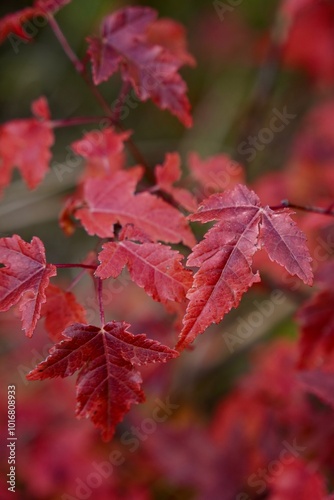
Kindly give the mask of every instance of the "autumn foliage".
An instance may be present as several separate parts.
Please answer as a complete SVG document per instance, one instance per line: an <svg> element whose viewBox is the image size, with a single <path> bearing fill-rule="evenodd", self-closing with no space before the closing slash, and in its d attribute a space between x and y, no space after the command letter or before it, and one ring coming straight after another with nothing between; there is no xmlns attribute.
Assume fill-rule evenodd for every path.
<svg viewBox="0 0 334 500"><path fill-rule="evenodd" d="M65 240L81 233L90 243L90 254L73 262L53 262L48 260L48 244L38 235L7 234L0 238L0 311L5 313L3 323L21 347L32 341L51 344L47 353L25 372L26 378L40 393L45 405L21 401L28 439L46 421L53 427L58 410L65 422L56 429L64 438L64 464L62 490L55 489L52 477L59 465L52 456L55 436L41 435L35 452L40 457L32 465L44 481L28 480L27 498L71 498L73 476L88 477L91 467L82 456L96 457L107 441L128 447L119 456L119 473L100 472L103 481L94 494L96 499L113 498L148 500L155 498L310 500L332 500L334 464L334 292L333 235L334 195L334 104L330 94L334 80L334 10L330 0L282 0L278 6L272 32L252 37L252 65L272 71L302 71L316 102L306 112L290 142L285 162L273 171L264 165L256 176L238 148L204 157L193 146L184 159L179 151L160 150L160 160L153 162L136 144L136 131L125 128L120 112L130 94L140 103L150 101L187 129L194 125L187 84L180 72L185 65L194 68L197 64L188 47L185 28L175 20L159 17L157 10L144 6L123 7L104 16L96 33L87 36L85 53L81 59L72 50L54 16L72 0L35 0L31 6L0 19L0 43L13 36L29 44L34 39L24 27L37 16L44 16L68 58L101 108L101 116L59 118L49 106L47 96L37 96L31 105L31 117L12 119L0 125L0 191L4 197L16 168L29 191L38 188L52 171L52 155L57 129L105 120L103 129L85 131L69 144L73 154L82 159L75 185L61 202L58 222ZM270 336L250 353L252 370L236 381L226 396L221 389L209 414L200 416L187 399L187 361L195 358L198 370L209 371L258 341L257 332L275 311L268 298L272 292L291 305L288 323L277 325L275 336L292 338L273 341ZM248 139L266 118L263 97L254 91L253 100L237 125L239 142L247 141L261 153L267 143ZM153 439L141 438L127 430L127 421L142 430L144 421L132 406L145 402L145 395L158 394ZM232 5L213 1L213 9L225 29L238 29L228 17ZM254 298L260 323L254 325L241 319L246 298ZM121 85L115 106L111 106L102 91L118 75ZM263 83L260 69L261 88L269 100L276 74ZM175 404L161 401L175 384ZM107 293L122 280L112 307ZM75 376L76 406L72 382L59 379ZM25 363L22 353L13 355L15 363ZM68 172L57 165L58 180ZM76 423L70 406L78 419L90 419ZM76 273L69 281L68 269ZM20 338L18 320L24 333ZM310 38L312 30L320 35Z"/></svg>

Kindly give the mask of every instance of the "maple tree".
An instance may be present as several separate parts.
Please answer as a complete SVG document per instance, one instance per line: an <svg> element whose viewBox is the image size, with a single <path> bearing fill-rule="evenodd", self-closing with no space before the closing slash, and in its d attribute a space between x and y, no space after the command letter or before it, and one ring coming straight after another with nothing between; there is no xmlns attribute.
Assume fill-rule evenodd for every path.
<svg viewBox="0 0 334 500"><path fill-rule="evenodd" d="M105 442L114 441L135 446L135 438L117 434L125 418L138 425L132 406L145 402L145 387L162 390L182 359L198 355L205 367L205 354L200 358L203 344L213 358L221 352L208 327L223 329L248 294L281 291L295 298L293 326L298 329L298 341L268 345L256 359L255 367L215 409L206 428L193 415L193 409L186 408L195 423L183 429L182 416L161 428L139 458L151 471L136 483L113 477L100 498L119 497L126 491L126 498L152 499L149 482L163 471L166 478L192 498L256 499L261 495L273 500L288 498L331 500L329 479L334 468L331 423L334 406L334 344L332 232L334 211L333 166L333 102L329 99L311 108L294 137L284 167L256 176L251 175L242 154L222 152L205 157L190 148L184 169L181 151L159 150L159 159L153 159L137 145L136 132L125 126L120 114L130 95L141 103L150 102L185 128L193 126L188 87L180 71L185 65L195 69L196 59L189 51L184 25L170 18L160 18L152 7L126 6L105 15L97 32L86 37L85 53L79 59L54 16L72 0L35 0L30 7L5 15L0 21L0 44L13 35L28 44L34 41L25 26L37 16L44 16L64 52L100 108L99 116L56 117L50 97L38 96L31 104L32 117L11 119L0 125L0 193L5 196L16 167L29 191L40 187L51 170L58 129L104 123L98 130L84 130L68 147L80 160L81 170L59 207L59 225L65 236L76 238L78 233L88 242L90 253L71 262L53 262L42 236L6 235L0 238L0 312L13 309L22 326L21 344L46 334L53 346L24 373L28 381L52 380L59 387L68 387L63 379L76 374L76 418L90 420ZM281 0L273 31L258 38L253 63L268 69L259 75L259 88L270 95L278 66L304 70L316 92L333 84L334 59L330 51L334 13L330 0ZM254 92L250 106L240 121L239 145L246 138L259 154L266 144L262 128L255 139L250 134L263 113L265 97ZM111 106L103 91L119 76L118 97ZM245 341L251 324L240 321L233 342ZM108 291L122 279L132 287L119 287L113 309ZM272 314L270 301L259 306L261 321ZM192 469L184 465L207 446L206 452ZM49 494L48 485L33 484L39 498ZM320 257L319 234L327 238L325 258ZM313 27L323 34L313 44L307 34ZM65 165L56 168L59 181L70 169ZM276 476L269 467L275 459L281 470ZM223 16L223 2L214 2L219 17ZM43 410L43 418L53 421L52 410ZM69 284L66 278L68 270L77 273ZM24 406L29 425L35 425L28 409ZM168 403L158 407L170 415ZM137 299L141 314L132 312ZM282 460L282 437L287 461ZM293 447L294 439L306 445ZM73 437L72 457L77 443Z"/></svg>

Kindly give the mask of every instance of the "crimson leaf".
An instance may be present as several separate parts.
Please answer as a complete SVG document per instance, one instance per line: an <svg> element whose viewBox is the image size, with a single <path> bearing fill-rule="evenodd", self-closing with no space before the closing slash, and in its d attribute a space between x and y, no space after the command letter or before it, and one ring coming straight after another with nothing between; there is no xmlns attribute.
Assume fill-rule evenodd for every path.
<svg viewBox="0 0 334 500"><path fill-rule="evenodd" d="M153 9L142 7L126 7L105 18L102 23L100 37L89 37L89 48L88 52L92 62L94 83L97 85L111 77L117 70L121 70L123 80L131 84L140 100L145 101L150 98L162 109L168 109L179 118L182 123L187 127L191 126L190 105L186 96L187 86L177 71L184 63L184 56L180 58L171 51L161 45L151 43L148 31L149 27L156 20L157 14Z"/></svg>
<svg viewBox="0 0 334 500"><path fill-rule="evenodd" d="M70 326L63 332L65 339L51 348L49 356L27 375L28 380L40 380L57 377L68 377L80 369L76 385L77 393L77 407L76 414L78 418L90 418L95 426L101 430L103 439L107 441L111 439L115 431L115 427L123 418L125 413L129 411L131 404L137 404L144 401L145 397L141 387L141 374L133 367L150 363L163 362L178 356L177 352L157 342L146 338L145 334L134 335L128 331L130 324L112 321L100 328L95 326L77 323Z"/></svg>

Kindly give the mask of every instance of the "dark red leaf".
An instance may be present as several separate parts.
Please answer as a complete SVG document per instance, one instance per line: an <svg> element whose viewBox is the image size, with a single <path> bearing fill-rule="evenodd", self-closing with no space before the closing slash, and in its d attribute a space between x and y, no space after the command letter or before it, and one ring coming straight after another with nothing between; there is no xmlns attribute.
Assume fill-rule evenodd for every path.
<svg viewBox="0 0 334 500"><path fill-rule="evenodd" d="M40 380L57 377L68 377L80 369L77 381L77 407L76 414L78 418L90 418L96 427L102 430L102 438L106 441L111 439L115 431L115 427L123 418L125 413L129 411L130 406L144 401L145 397L141 387L141 375L133 366L151 363L163 362L178 356L177 352L157 342L146 338L144 334L134 335L128 331L129 324L113 321L100 328L92 325L76 324L70 326L63 332L65 339L53 347L48 358L27 375L28 380Z"/></svg>
<svg viewBox="0 0 334 500"><path fill-rule="evenodd" d="M147 34L150 25L156 20L157 14L154 10L144 7L127 7L118 11L104 19L101 28L101 36L89 38L89 48L88 52L92 62L94 83L97 85L110 78L116 71L121 70L123 80L130 83L134 88L140 100L145 101L150 98L162 109L168 109L179 118L182 123L187 127L191 126L190 105L186 96L187 86L177 71L184 62L164 47L159 45L152 45Z"/></svg>

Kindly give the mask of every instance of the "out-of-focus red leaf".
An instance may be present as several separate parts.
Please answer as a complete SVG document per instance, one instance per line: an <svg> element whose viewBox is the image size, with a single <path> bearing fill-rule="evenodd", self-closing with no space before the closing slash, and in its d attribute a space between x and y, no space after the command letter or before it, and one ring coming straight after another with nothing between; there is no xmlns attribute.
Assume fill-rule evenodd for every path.
<svg viewBox="0 0 334 500"><path fill-rule="evenodd" d="M152 45L158 45L163 47L166 49L184 64L191 66L196 66L196 62L193 56L189 53L187 48L186 31L182 24L168 18L160 18L148 25L146 33L148 42Z"/></svg>
<svg viewBox="0 0 334 500"><path fill-rule="evenodd" d="M31 37L24 29L22 25L35 15L36 15L36 9L32 7L28 7L17 12L11 13L3 17L0 21L0 44L6 39L8 35L13 34L24 40L29 41Z"/></svg>
<svg viewBox="0 0 334 500"><path fill-rule="evenodd" d="M291 19L295 17L296 15L300 14L306 9L313 6L320 1L318 0L282 0L280 7L280 9L281 13L285 16L291 21Z"/></svg>
<svg viewBox="0 0 334 500"><path fill-rule="evenodd" d="M193 152L188 155L188 164L193 178L195 178L200 184L203 191L203 196L206 197L216 192L222 191L231 188L237 184L245 182L245 177L244 168L233 160L227 154L218 154L202 160L197 153Z"/></svg>
<svg viewBox="0 0 334 500"><path fill-rule="evenodd" d="M180 167L181 163L180 156L176 153L170 153L166 155L165 162L161 165L157 165L155 169L156 185L163 191L171 195L174 200L189 211L194 211L197 207L197 202L193 195L188 190L173 186L174 183L180 180L182 172Z"/></svg>
<svg viewBox="0 0 334 500"><path fill-rule="evenodd" d="M301 329L299 366L302 367L312 366L313 362L320 358L324 361L333 354L334 348L334 312L333 308L334 298L334 290L330 289L326 289L318 292L301 307L297 314L297 319Z"/></svg>
<svg viewBox="0 0 334 500"><path fill-rule="evenodd" d="M55 13L63 7L71 2L73 0L35 0L34 5L36 8L46 13L51 14Z"/></svg>
<svg viewBox="0 0 334 500"><path fill-rule="evenodd" d="M309 392L316 395L318 397L333 408L334 408L334 370L330 372L318 369L317 370L301 371L298 375L298 377L305 389Z"/></svg>
<svg viewBox="0 0 334 500"><path fill-rule="evenodd" d="M169 246L158 243L146 242L138 243L125 238L117 242L110 242L103 245L103 250L99 255L99 259L101 263L96 272L97 276L103 279L111 277L116 278L121 272L124 267L128 267L132 280L145 290L153 299L162 302L173 301L180 302L184 300L186 294L192 283L192 276L191 271L184 269L180 261L184 258L179 252L172 250Z"/></svg>
<svg viewBox="0 0 334 500"><path fill-rule="evenodd" d="M129 411L130 406L144 401L145 397L141 387L141 376L133 365L145 365L149 363L164 362L178 356L177 352L157 342L146 338L144 334L134 335L128 331L129 325L123 322L112 321L100 328L95 326L76 323L68 327L63 333L65 339L53 347L48 358L27 375L28 380L40 380L57 377L68 377L80 369L77 381L77 407L76 414L78 418L90 418L96 427L101 430L103 439L107 441L111 439L115 431L115 427L123 418L125 413Z"/></svg>
<svg viewBox="0 0 334 500"><path fill-rule="evenodd" d="M7 15L0 19L0 44L11 34L14 34L23 40L30 41L33 37L24 28L24 24L35 17L43 15L53 14L54 13L67 4L71 2L71 0L35 0L33 7L29 7Z"/></svg>
<svg viewBox="0 0 334 500"><path fill-rule="evenodd" d="M318 472L314 471L302 460L293 456L292 456L279 463L281 469L279 474L275 474L271 479L270 486L271 493L268 498L272 500L324 500L327 493L326 491L324 478Z"/></svg>
<svg viewBox="0 0 334 500"><path fill-rule="evenodd" d="M86 312L82 305L77 302L75 295L71 292L67 292L52 284L50 284L46 290L46 302L42 305L41 316L45 316L45 327L53 341L57 342L63 339L63 331L70 325L74 323L86 323Z"/></svg>
<svg viewBox="0 0 334 500"><path fill-rule="evenodd" d="M108 128L102 131L98 130L87 132L83 138L71 144L72 149L75 153L84 157L88 162L88 171L91 176L98 176L100 171L102 175L106 175L121 168L124 148L124 143L129 137L131 133L130 131L120 133L116 133L113 128Z"/></svg>
<svg viewBox="0 0 334 500"><path fill-rule="evenodd" d="M176 57L173 53L162 46L150 44L147 34L148 27L156 20L157 12L147 7L126 7L105 18L102 23L100 37L92 37L88 39L89 43L88 53L92 62L94 83L97 85L106 80L120 69L124 81L130 83L134 88L140 100L145 101L151 98L156 105L163 109L168 109L179 118L182 123L188 127L192 125L192 119L190 113L190 105L186 96L187 86L177 71L185 61Z"/></svg>
<svg viewBox="0 0 334 500"><path fill-rule="evenodd" d="M20 303L20 310L23 327L27 336L31 338L41 313L41 308L46 299L45 295L45 291L49 283L49 278L56 275L56 270L55 266L46 263L44 246L40 239L36 237L33 238L30 244L25 242L19 236L15 235L13 237L0 239L0 262L6 265L0 269L0 311L6 311L15 304Z"/></svg>
<svg viewBox="0 0 334 500"><path fill-rule="evenodd" d="M137 183L142 175L142 168L134 168L128 171L118 171L105 178L87 179L84 184L84 208L77 209L74 216L79 219L89 234L96 234L101 237L110 237L114 236L113 224L119 223L123 226L130 223L143 232L153 241L160 240L175 243L182 241L185 245L192 246L195 242L194 237L184 216L176 209L158 197L147 192L134 194Z"/></svg>
<svg viewBox="0 0 334 500"><path fill-rule="evenodd" d="M50 123L46 120L39 119L44 118L49 114L46 99L40 98L32 104L33 111L37 114L37 118L12 120L0 126L0 191L9 184L14 166L19 169L26 183L30 189L37 187L43 179L46 173L49 169L49 163L51 156L50 148L54 142L54 135Z"/></svg>
<svg viewBox="0 0 334 500"><path fill-rule="evenodd" d="M332 49L334 41L334 7L332 2L327 0L321 0L319 1L307 2L304 8L298 9L298 6L290 6L290 11L296 14L293 18L292 24L289 30L286 42L283 47L283 60L286 65L290 67L304 69L316 82L327 85L333 83L334 79L334 61ZM309 33L317 33L317 37L310 37Z"/></svg>
<svg viewBox="0 0 334 500"><path fill-rule="evenodd" d="M268 207L262 207L256 194L245 186L239 185L224 194L216 194L203 201L198 211L189 217L193 221L200 221L204 223L214 220L219 221L206 234L204 239L194 248L187 261L188 266L200 267L194 277L194 283L187 296L190 300L184 320L184 326L179 339L178 348L184 348L210 325L221 321L225 314L238 305L243 294L252 284L260 280L258 272L254 274L251 267L254 253L263 246L271 259L284 267L291 275L296 275L307 284L312 284L313 276L310 264L311 258L305 242L306 238L290 217L290 210L273 211Z"/></svg>

